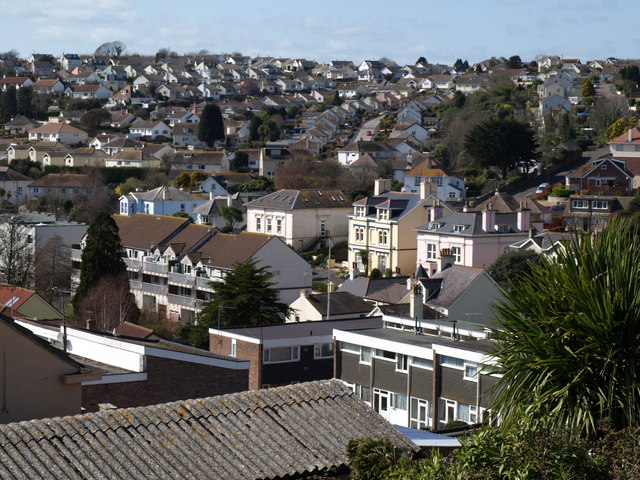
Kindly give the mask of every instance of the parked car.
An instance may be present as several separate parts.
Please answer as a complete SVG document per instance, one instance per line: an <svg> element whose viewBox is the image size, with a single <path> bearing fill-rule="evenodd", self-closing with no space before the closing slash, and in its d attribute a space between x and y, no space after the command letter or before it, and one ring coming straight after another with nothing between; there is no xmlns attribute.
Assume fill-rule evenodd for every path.
<svg viewBox="0 0 640 480"><path fill-rule="evenodd" d="M537 188L535 192L537 194L539 194L545 191L550 185L549 183L543 182L545 183L541 183Z"/></svg>

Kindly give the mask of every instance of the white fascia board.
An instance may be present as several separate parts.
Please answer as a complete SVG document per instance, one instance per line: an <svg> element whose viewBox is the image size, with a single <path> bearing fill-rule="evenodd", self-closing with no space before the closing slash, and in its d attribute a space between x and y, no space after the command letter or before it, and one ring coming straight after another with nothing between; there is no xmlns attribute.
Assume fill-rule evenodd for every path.
<svg viewBox="0 0 640 480"><path fill-rule="evenodd" d="M324 343L331 343L333 339L332 334L328 334L324 335L310 336L301 337L287 338L264 340L264 348L272 348L292 346L310 345Z"/></svg>
<svg viewBox="0 0 640 480"><path fill-rule="evenodd" d="M221 336L227 338L238 340L249 343L260 344L261 340L258 338L243 335L213 328L209 328L208 332L210 336L212 335L217 336Z"/></svg>
<svg viewBox="0 0 640 480"><path fill-rule="evenodd" d="M151 347L146 347L145 354L151 356L186 362L235 370L249 370L250 361L230 360L187 353Z"/></svg>
<svg viewBox="0 0 640 480"><path fill-rule="evenodd" d="M420 358L431 359L433 350L431 347L423 346L411 345L401 342L376 338L365 335L352 332L338 330L334 330L334 337L336 340L367 347L399 353Z"/></svg>
<svg viewBox="0 0 640 480"><path fill-rule="evenodd" d="M118 383L124 383L140 381L147 381L147 372L142 372L140 373L117 374L103 375L101 380L82 382L82 386L99 385Z"/></svg>
<svg viewBox="0 0 640 480"><path fill-rule="evenodd" d="M493 356L485 352L473 351L465 349L448 346L434 344L433 347L434 352L438 354L479 363L484 364L495 364L495 360L493 360Z"/></svg>

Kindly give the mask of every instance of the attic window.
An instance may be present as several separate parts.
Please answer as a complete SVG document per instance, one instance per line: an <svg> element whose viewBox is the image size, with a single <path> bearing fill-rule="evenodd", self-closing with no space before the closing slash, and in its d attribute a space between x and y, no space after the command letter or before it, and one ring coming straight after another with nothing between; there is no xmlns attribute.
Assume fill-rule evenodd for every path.
<svg viewBox="0 0 640 480"><path fill-rule="evenodd" d="M499 224L495 225L495 230L499 233L509 233L510 231L510 226L505 224Z"/></svg>
<svg viewBox="0 0 640 480"><path fill-rule="evenodd" d="M453 232L457 233L461 233L462 232L468 228L468 225L453 225Z"/></svg>
<svg viewBox="0 0 640 480"><path fill-rule="evenodd" d="M608 165L605 164L601 165L601 170L607 170L607 166Z"/></svg>
<svg viewBox="0 0 640 480"><path fill-rule="evenodd" d="M440 223L435 222L431 222L427 224L427 230L438 230L443 225Z"/></svg>

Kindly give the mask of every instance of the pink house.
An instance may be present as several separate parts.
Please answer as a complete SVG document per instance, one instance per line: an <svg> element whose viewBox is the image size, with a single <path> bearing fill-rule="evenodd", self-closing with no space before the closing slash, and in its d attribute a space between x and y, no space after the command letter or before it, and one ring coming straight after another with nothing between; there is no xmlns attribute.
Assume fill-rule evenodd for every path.
<svg viewBox="0 0 640 480"><path fill-rule="evenodd" d="M542 231L542 222L531 223L530 210L522 209L515 213L501 213L488 209L481 212L471 212L453 213L442 217L442 207L435 206L430 209L430 223L417 228L417 264L423 266L430 275L446 266L441 264L446 263L487 269L499 256L508 251L511 244L529 237L531 231Z"/></svg>

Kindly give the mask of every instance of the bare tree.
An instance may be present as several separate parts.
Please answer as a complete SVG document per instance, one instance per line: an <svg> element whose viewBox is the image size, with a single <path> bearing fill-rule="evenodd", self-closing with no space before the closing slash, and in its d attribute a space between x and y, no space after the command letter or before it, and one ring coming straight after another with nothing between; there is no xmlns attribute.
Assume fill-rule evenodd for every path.
<svg viewBox="0 0 640 480"><path fill-rule="evenodd" d="M36 251L34 267L35 273L35 287L37 292L50 303L54 301L58 295L58 289L68 290L70 288L71 264L71 251L69 247L64 244L62 237L56 235L51 238L40 248Z"/></svg>
<svg viewBox="0 0 640 480"><path fill-rule="evenodd" d="M129 289L130 288L127 273L117 277L109 276L101 278L96 285L92 288L84 299L76 316L85 319L92 317L95 322L96 328L101 331L110 331L121 324L126 321L136 321L139 315L139 311L136 305L132 294Z"/></svg>
<svg viewBox="0 0 640 480"><path fill-rule="evenodd" d="M126 46L123 42L119 41L113 41L109 42L106 42L99 46L95 51L95 55L105 55L111 57L111 56L120 57L120 56L126 48Z"/></svg>
<svg viewBox="0 0 640 480"><path fill-rule="evenodd" d="M21 222L13 218L9 218L8 220L0 224L0 281L12 285L20 287L31 287L33 278L33 265L34 261L33 250L33 237L29 229Z"/></svg>

